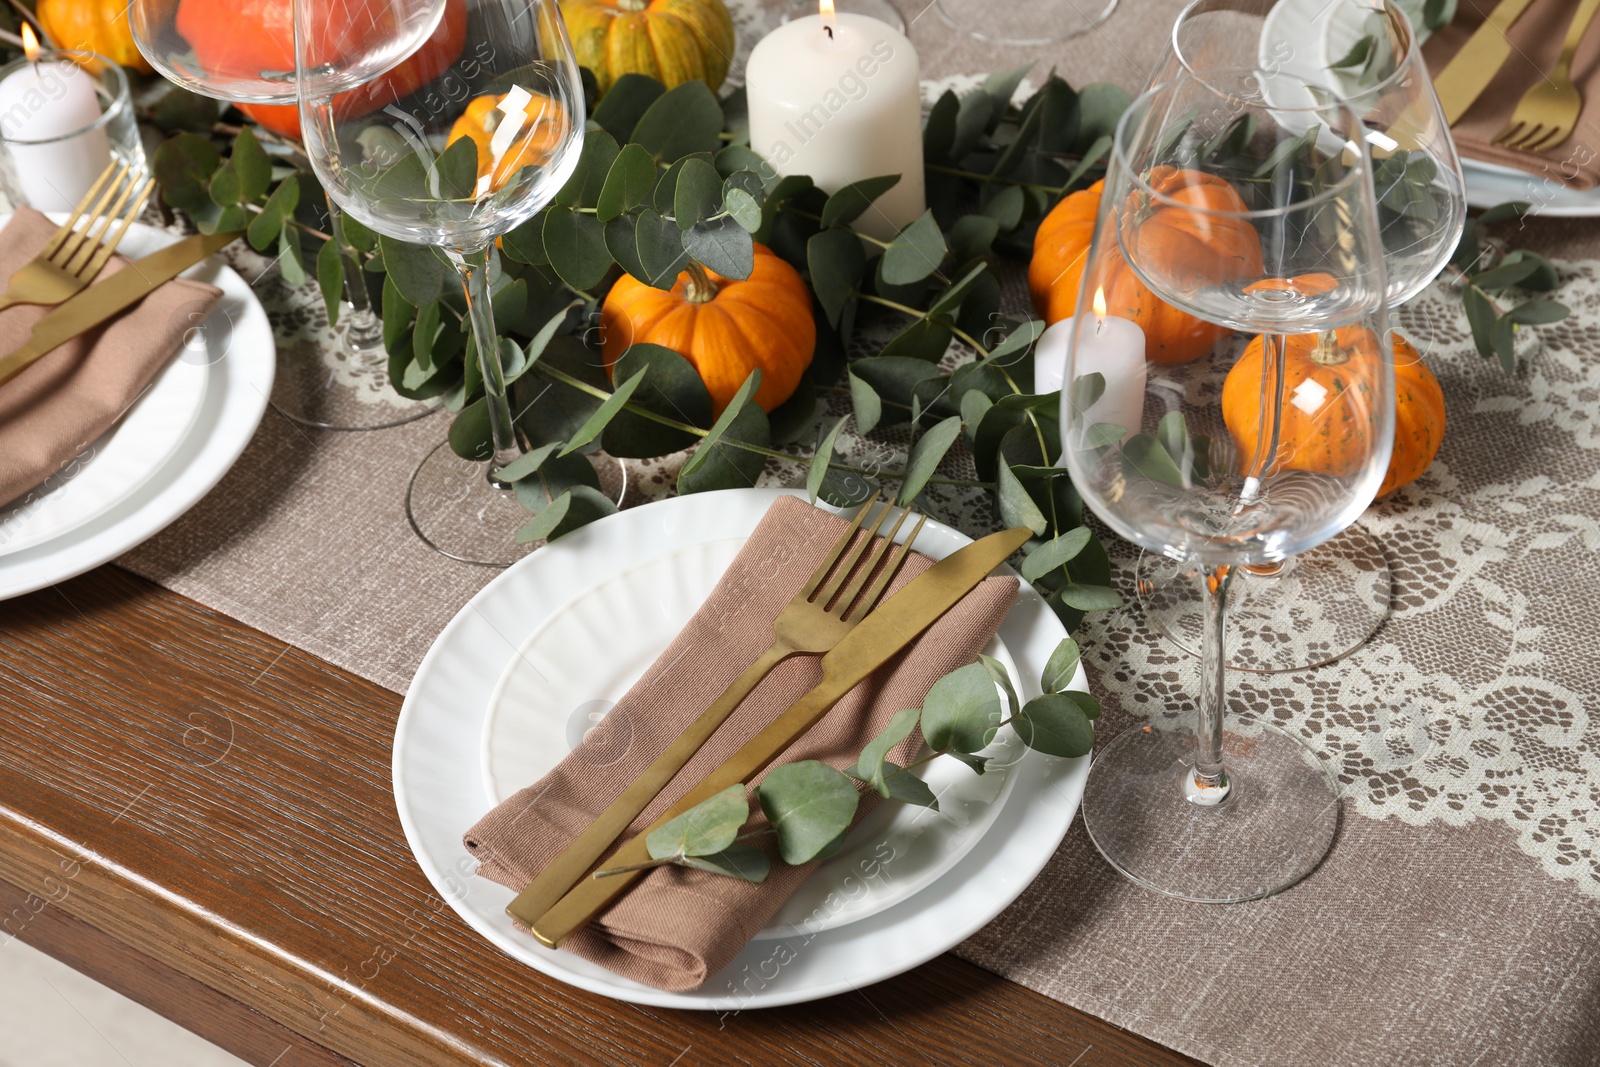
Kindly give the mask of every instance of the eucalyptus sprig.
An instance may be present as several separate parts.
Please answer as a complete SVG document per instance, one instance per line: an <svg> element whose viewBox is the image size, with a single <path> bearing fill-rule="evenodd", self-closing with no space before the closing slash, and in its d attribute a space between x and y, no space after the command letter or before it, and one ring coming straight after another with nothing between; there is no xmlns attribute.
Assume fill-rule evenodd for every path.
<svg viewBox="0 0 1600 1067"><path fill-rule="evenodd" d="M1010 725L1024 745L1047 755L1074 758L1091 752L1100 705L1090 694L1069 690L1081 657L1076 642L1066 638L1053 652L1041 674L1041 694L1022 705L1005 665L987 655L946 675L931 688L922 707L899 711L849 768L841 769L813 760L781 765L769 771L753 792L766 825L744 830L752 815L745 785L733 785L646 835L649 862L596 871L596 879L672 864L760 883L770 874L771 858L756 842L772 837L782 863L800 865L829 857L841 848L867 789L883 798L938 810L938 797L912 770L948 755L981 776L991 758L982 755L1002 728ZM887 756L919 730L927 752L902 767Z"/></svg>
<svg viewBox="0 0 1600 1067"><path fill-rule="evenodd" d="M1490 226L1523 218L1532 206L1524 202L1509 202L1489 209L1469 221L1447 269L1460 280L1463 304L1476 348L1483 357L1497 357L1507 374L1516 370L1516 335L1519 330L1563 321L1571 311L1558 301L1536 296L1515 303L1512 292L1545 293L1556 289L1561 282L1556 268L1546 257L1527 249L1502 249L1502 244L1490 236Z"/></svg>

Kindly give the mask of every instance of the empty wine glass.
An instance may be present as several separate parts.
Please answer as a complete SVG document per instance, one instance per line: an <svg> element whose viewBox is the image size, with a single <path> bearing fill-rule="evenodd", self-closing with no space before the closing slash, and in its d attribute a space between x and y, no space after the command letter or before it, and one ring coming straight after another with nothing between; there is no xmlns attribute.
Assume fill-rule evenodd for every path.
<svg viewBox="0 0 1600 1067"><path fill-rule="evenodd" d="M1062 412L1064 461L1095 515L1144 550L1193 565L1207 610L1195 720L1174 710L1116 735L1096 756L1082 805L1086 826L1099 851L1128 878L1172 896L1211 903L1251 899L1281 890L1311 872L1332 843L1338 820L1338 785L1321 757L1297 737L1259 718L1228 719L1223 648L1226 615L1240 566L1276 563L1333 537L1361 515L1383 479L1393 443L1394 389L1383 252L1365 132L1356 113L1341 105L1321 105L1305 82L1257 69L1181 75L1137 99L1119 123L1078 307L1096 309L1073 320ZM1158 297L1194 317L1212 349L1194 361L1175 365L1146 360L1128 271Z"/></svg>
<svg viewBox="0 0 1600 1067"><path fill-rule="evenodd" d="M950 24L973 37L991 44L1017 46L1031 46L1051 44L1085 34L1105 21L1117 6L1118 0L1007 0L1003 3L995 3L990 0L936 0L939 12Z"/></svg>
<svg viewBox="0 0 1600 1067"><path fill-rule="evenodd" d="M1157 84L1181 73L1252 65L1279 71L1315 85L1325 98L1341 100L1362 118L1373 161L1380 233L1387 265L1389 307L1394 308L1415 296L1441 272L1459 242L1467 208L1459 159L1406 11L1393 0L1194 0L1180 15L1150 84ZM1361 527L1355 525L1324 545L1281 563L1243 568L1235 583L1230 609L1235 638L1227 652L1234 669L1269 672L1307 669L1338 659L1368 641L1387 616L1392 598L1392 574L1381 543ZM1206 611L1190 566L1147 552L1138 561L1135 589L1151 625L1190 652L1198 654Z"/></svg>
<svg viewBox="0 0 1600 1067"><path fill-rule="evenodd" d="M411 88L376 79L346 91L317 95L309 78L301 88L300 107L307 152L330 197L351 216L381 235L433 247L454 266L464 288L473 348L485 395L480 402L493 443L485 454L462 460L446 442L430 452L412 476L407 499L408 517L420 537L443 554L474 564L506 565L528 549L515 543L515 533L529 518L509 488L492 474L519 457L488 286L495 239L536 215L565 184L577 165L584 134L584 100L579 70L556 0L477 0L470 8L461 55L427 82ZM315 25L338 0L300 0L299 17ZM308 33L301 32L301 65L311 69L321 60Z"/></svg>
<svg viewBox="0 0 1600 1067"><path fill-rule="evenodd" d="M128 7L130 29L140 51L165 77L194 92L245 105L295 105L297 101L293 14L296 0L251 0L241 7L211 0L131 0ZM337 331L344 349L344 373L334 373L320 360L288 346L280 346L273 398L276 410L303 424L330 429L375 429L406 423L434 411L438 402L406 399L389 386L381 325L373 309L356 252L347 239L336 207L329 201L328 231L342 254L345 299ZM419 72L449 62L460 48L465 24L465 0L343 0L325 5L316 41L317 60L307 71L315 92L328 93L386 75L403 84L417 80Z"/></svg>

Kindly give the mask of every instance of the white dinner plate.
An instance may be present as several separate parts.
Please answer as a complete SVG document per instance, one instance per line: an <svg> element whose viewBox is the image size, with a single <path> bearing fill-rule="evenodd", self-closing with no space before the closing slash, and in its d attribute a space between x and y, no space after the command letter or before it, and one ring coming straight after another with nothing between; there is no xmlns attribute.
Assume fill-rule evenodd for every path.
<svg viewBox="0 0 1600 1067"><path fill-rule="evenodd" d="M275 361L275 341L268 317L245 280L214 256L182 275L218 286L224 293L215 310L187 337L185 345L116 430L100 438L106 450L72 470L74 476L37 500L68 511L79 508L70 524L27 546L0 554L0 599L16 596L63 581L123 554L167 526L208 492L232 466L256 430L270 397ZM181 433L142 431L137 438L166 456L152 465L128 455L102 467L102 461L119 457L121 437L146 404L171 387L171 397L153 410L188 422ZM132 258L148 254L178 239L160 230L135 222L118 249ZM179 403L179 386L183 395L198 398ZM103 492L111 502L90 495ZM83 489L81 503L71 499Z"/></svg>
<svg viewBox="0 0 1600 1067"><path fill-rule="evenodd" d="M495 805L544 777L639 679L706 600L747 539L727 538L674 548L637 563L618 559L616 572L550 614L511 659L491 699L481 744L488 803ZM901 804L880 804L851 832L844 846L789 901L757 939L774 939L834 928L875 914L914 894L954 866L992 825L1014 790L1013 766L1025 749L1008 726L988 750L989 768L981 777L955 760L936 760L918 769L939 801L939 811ZM872 869L875 858L892 852L897 856L894 878L863 881L859 890L827 907L827 898L857 870ZM1019 670L1002 643L995 639L986 650L1016 676ZM605 648L604 660L596 661L597 648Z"/></svg>
<svg viewBox="0 0 1600 1067"><path fill-rule="evenodd" d="M689 549L684 566L708 570L719 549L694 552L696 546L743 542L782 491L752 489L690 495L632 509L599 521L527 557L495 579L459 612L432 646L410 685L396 729L393 769L398 814L411 847L431 883L469 925L511 956L574 986L623 1000L666 1007L730 1010L814 1000L888 978L948 950L989 921L1021 893L1056 850L1078 807L1089 760L1060 760L1027 751L1010 766L1004 794L978 814L993 821L969 842L970 851L918 891L826 929L808 922L804 932L756 941L698 992L674 995L632 982L566 952L548 950L515 929L504 912L513 891L472 875L476 864L462 844L462 835L517 778L486 785L482 740L497 689L518 684L505 668L553 616L577 617L575 604L619 573ZM1041 598L1024 583L997 643L1010 656L1023 700L1038 694L1039 674L1065 631ZM893 880L918 860L908 851L878 852L876 866L849 872L853 885L838 887L819 920L827 919L874 878ZM918 549L938 559L970 542L967 537L931 520L917 541ZM590 720L581 706L561 715L562 746L569 746ZM609 693L644 665L623 663L603 670ZM604 653L608 655L622 621L612 618ZM746 968L763 976L758 983L745 980Z"/></svg>

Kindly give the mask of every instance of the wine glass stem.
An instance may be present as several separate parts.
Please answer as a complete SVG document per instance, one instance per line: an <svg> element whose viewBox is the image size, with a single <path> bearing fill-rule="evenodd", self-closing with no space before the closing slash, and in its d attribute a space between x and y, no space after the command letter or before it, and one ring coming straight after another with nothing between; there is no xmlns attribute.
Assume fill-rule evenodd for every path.
<svg viewBox="0 0 1600 1067"><path fill-rule="evenodd" d="M1222 763L1226 657L1224 647L1226 607L1232 569L1225 567L1205 567L1201 578L1205 591L1206 615L1202 646L1202 676L1198 707L1196 750L1193 779L1185 788L1191 800L1203 804L1215 804L1226 798L1230 784Z"/></svg>
<svg viewBox="0 0 1600 1067"><path fill-rule="evenodd" d="M374 316L361 262L357 251L347 238L343 223L343 212L330 196L326 201L329 214L330 233L339 252L343 275L345 300L350 306L349 318L356 323L371 327ZM374 355L386 359L387 353L376 345L358 344L357 349L376 348Z"/></svg>
<svg viewBox="0 0 1600 1067"><path fill-rule="evenodd" d="M493 467L505 467L521 455L516 440L499 351L496 328L488 283L490 247L486 244L480 248L462 251L452 250L448 253L461 275L484 387L487 411L493 442Z"/></svg>

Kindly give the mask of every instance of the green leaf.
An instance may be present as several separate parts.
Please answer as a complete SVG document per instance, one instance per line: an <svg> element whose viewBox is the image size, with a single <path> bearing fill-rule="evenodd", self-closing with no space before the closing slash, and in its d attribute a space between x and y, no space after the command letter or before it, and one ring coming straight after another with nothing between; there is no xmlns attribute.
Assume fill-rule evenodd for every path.
<svg viewBox="0 0 1600 1067"><path fill-rule="evenodd" d="M1502 265L1514 263L1530 262L1535 264L1535 269L1517 283L1519 288L1530 291L1548 291L1557 288L1560 283L1560 277L1553 263L1548 259L1538 253L1525 249L1519 249L1508 253L1502 261Z"/></svg>
<svg viewBox="0 0 1600 1067"><path fill-rule="evenodd" d="M738 187L729 187L724 190L723 208L739 225L753 234L759 229L762 223L762 210L760 201L746 189Z"/></svg>
<svg viewBox="0 0 1600 1067"><path fill-rule="evenodd" d="M577 166L566 184L553 200L554 206L573 208L596 208L607 177L620 151L617 141L602 131L591 131L586 134Z"/></svg>
<svg viewBox="0 0 1600 1067"><path fill-rule="evenodd" d="M675 283L679 273L687 267L690 257L684 246L684 236L672 222L653 210L645 209L638 214L636 225L636 238L639 262L645 273L647 284L669 291Z"/></svg>
<svg viewBox="0 0 1600 1067"><path fill-rule="evenodd" d="M937 798L925 781L912 772L891 761L884 761L885 772L884 781L887 791L884 795L889 799L903 803L939 810ZM952 754L958 759L982 759L977 757L967 757L960 754Z"/></svg>
<svg viewBox="0 0 1600 1067"><path fill-rule="evenodd" d="M532 450L531 455L543 453L546 457L533 474L516 480L514 486L518 503L533 514L540 514L570 490L582 487L599 490L599 478L592 463L582 455L560 457L550 454L550 448L560 446L561 442L552 442Z"/></svg>
<svg viewBox="0 0 1600 1067"><path fill-rule="evenodd" d="M385 348L393 350L409 326L417 310L399 291L392 275L386 274L383 287L382 309L383 335Z"/></svg>
<svg viewBox="0 0 1600 1067"><path fill-rule="evenodd" d="M1048 531L1049 521L1007 462L1002 461L997 464L997 503L1001 521L1006 528L1025 526L1042 536ZM1027 560L1024 560L1024 575L1026 571Z"/></svg>
<svg viewBox="0 0 1600 1067"><path fill-rule="evenodd" d="M1516 285L1537 272L1540 266L1536 261L1524 260L1502 262L1499 266L1470 276L1472 284L1484 290L1496 291Z"/></svg>
<svg viewBox="0 0 1600 1067"><path fill-rule="evenodd" d="M299 231L292 227L286 226L280 229L278 236L279 255L277 260L281 274L288 285L298 287L305 284L307 277L301 255Z"/></svg>
<svg viewBox="0 0 1600 1067"><path fill-rule="evenodd" d="M818 393L809 367L801 376L792 395L768 414L768 418L772 443L778 445L796 444L808 433L814 422L818 407Z"/></svg>
<svg viewBox="0 0 1600 1067"><path fill-rule="evenodd" d="M1015 716L1020 710L1018 697L1007 667L996 658L980 654L979 661L1005 695L1011 716Z"/></svg>
<svg viewBox="0 0 1600 1067"><path fill-rule="evenodd" d="M417 362L425 369L433 368L433 348L442 330L442 318L440 304L436 302L419 309L413 334L413 355Z"/></svg>
<svg viewBox="0 0 1600 1067"><path fill-rule="evenodd" d="M946 235L954 260L958 263L966 263L990 253L1000 232L1000 226L998 221L985 215L965 215L957 220Z"/></svg>
<svg viewBox="0 0 1600 1067"><path fill-rule="evenodd" d="M1424 27L1430 31L1438 30L1449 24L1455 17L1457 6L1457 0L1425 0L1422 20Z"/></svg>
<svg viewBox="0 0 1600 1067"><path fill-rule="evenodd" d="M1478 217L1477 222L1484 225L1490 225L1501 222L1520 219L1531 212L1532 206L1531 202L1517 201L1512 201L1499 204L1487 209Z"/></svg>
<svg viewBox="0 0 1600 1067"><path fill-rule="evenodd" d="M1280 142L1254 171L1252 177L1258 178L1271 174L1281 166L1292 163L1300 154L1315 144L1322 129L1321 123L1312 123L1300 136Z"/></svg>
<svg viewBox="0 0 1600 1067"><path fill-rule="evenodd" d="M206 188L221 164L221 154L209 139L193 133L181 133L164 142L156 151L153 162L153 173L163 198L172 207L194 214L213 202Z"/></svg>
<svg viewBox="0 0 1600 1067"><path fill-rule="evenodd" d="M822 230L810 238L807 244L807 261L813 290L829 323L837 327L846 308L853 299L866 269L866 256L860 238L851 231L843 229Z"/></svg>
<svg viewBox="0 0 1600 1067"><path fill-rule="evenodd" d="M722 200L723 179L712 164L701 158L691 158L686 161L679 175L674 195L674 210L675 220L680 230L689 230L702 220L708 219L719 212Z"/></svg>
<svg viewBox="0 0 1600 1067"><path fill-rule="evenodd" d="M901 175L887 175L864 179L843 187L829 197L821 214L824 229L839 226L846 226L857 219L882 195L900 183Z"/></svg>
<svg viewBox="0 0 1600 1067"><path fill-rule="evenodd" d="M777 835L780 854L786 863L797 865L806 863L817 857L847 831L855 815L859 798L855 787L846 775L818 761L810 760L778 766L768 773L756 790L757 800Z"/></svg>
<svg viewBox="0 0 1600 1067"><path fill-rule="evenodd" d="M989 198L981 213L995 222L999 230L1008 232L1017 228L1021 221L1024 205L1023 190L1017 186L1005 186Z"/></svg>
<svg viewBox="0 0 1600 1067"><path fill-rule="evenodd" d="M807 478L807 490L810 501L815 504L832 460L838 437L849 416L841 416L834 423L817 448L809 464Z"/></svg>
<svg viewBox="0 0 1600 1067"><path fill-rule="evenodd" d="M601 401L587 392L554 380L540 370L556 369L597 389L609 391L610 382L597 355L574 335L560 335L551 339L534 370L516 383L513 409L517 416L518 426L527 442L534 446L553 441L566 442L598 407Z"/></svg>
<svg viewBox="0 0 1600 1067"><path fill-rule="evenodd" d="M1358 39L1348 52L1338 60L1329 64L1331 69L1354 69L1364 67L1377 43L1376 38L1369 35Z"/></svg>
<svg viewBox="0 0 1600 1067"><path fill-rule="evenodd" d="M750 405L753 395L759 388L761 373L757 367L750 374L702 441L701 447L684 465L683 474L692 474L710 460L710 447L718 443L734 424L743 410Z"/></svg>
<svg viewBox="0 0 1600 1067"><path fill-rule="evenodd" d="M247 240L256 251L265 252L276 242L280 231L288 220L292 219L299 199L298 179L292 174L275 189L258 214L252 219L247 230Z"/></svg>
<svg viewBox="0 0 1600 1067"><path fill-rule="evenodd" d="M873 388L885 403L903 408L911 406L915 396L921 395L924 408L947 388L948 382L940 373L936 364L918 359L895 356L881 356L858 359L850 365L850 371Z"/></svg>
<svg viewBox="0 0 1600 1067"><path fill-rule="evenodd" d="M737 843L722 851L702 856L687 856L679 861L680 865L732 877L758 884L764 882L770 873L771 863L770 857L758 847L743 843Z"/></svg>
<svg viewBox="0 0 1600 1067"><path fill-rule="evenodd" d="M318 252L316 270L319 287L323 296L330 327L337 325L343 302L344 288L344 272L343 261L335 241L325 241Z"/></svg>
<svg viewBox="0 0 1600 1067"><path fill-rule="evenodd" d="M943 233L929 210L899 234L884 252L881 270L886 282L897 285L906 285L921 281L937 271L948 252Z"/></svg>
<svg viewBox="0 0 1600 1067"><path fill-rule="evenodd" d="M649 278L639 258L636 215L627 214L618 217L605 224L605 241L607 250L621 267L637 280L649 285Z"/></svg>
<svg viewBox="0 0 1600 1067"><path fill-rule="evenodd" d="M1086 755L1092 750L1094 741L1093 723L1076 698L1087 695L1074 693L1055 693L1039 696L1028 702L1013 725L1020 739L1030 748L1052 756L1074 758Z"/></svg>
<svg viewBox="0 0 1600 1067"><path fill-rule="evenodd" d="M958 308L980 279L988 270L988 262L980 262L972 268L937 297L928 309L928 316L933 317L946 316L951 314Z"/></svg>
<svg viewBox="0 0 1600 1067"><path fill-rule="evenodd" d="M760 370L752 372L706 437L680 471L678 482L679 493L685 493L754 486L766 461L760 454L738 446L736 441L765 447L770 442L770 430L766 415L752 400L755 390L759 388Z"/></svg>
<svg viewBox="0 0 1600 1067"><path fill-rule="evenodd" d="M929 364L937 364L948 349L954 335L948 326L928 318L919 318L889 342L882 350L882 356L920 361Z"/></svg>
<svg viewBox="0 0 1600 1067"><path fill-rule="evenodd" d="M641 369L614 391L574 435L561 453L562 457L571 454L598 437L608 424L618 413L647 374L648 366Z"/></svg>
<svg viewBox="0 0 1600 1067"><path fill-rule="evenodd" d="M1513 308L1506 314L1513 323L1520 325L1544 325L1565 320L1571 313L1566 306L1555 301L1539 300L1526 302Z"/></svg>
<svg viewBox="0 0 1600 1067"><path fill-rule="evenodd" d="M469 202L474 200L478 179L478 151L476 142L468 137L462 137L450 143L434 162L433 171L437 179L437 195L441 200Z"/></svg>
<svg viewBox="0 0 1600 1067"><path fill-rule="evenodd" d="M963 160L975 150L983 137L996 113L996 103L988 94L976 92L967 94L959 100L955 122L955 134L952 141L950 155L953 160Z"/></svg>
<svg viewBox="0 0 1600 1067"><path fill-rule="evenodd" d="M626 143L633 139L634 131L640 119L647 111L666 91L665 86L658 80L639 73L625 73L618 78L597 105L591 120L618 143Z"/></svg>
<svg viewBox="0 0 1600 1067"><path fill-rule="evenodd" d="M1492 304L1485 294L1469 284L1463 291L1463 305L1475 345L1480 355L1487 357L1493 355L1491 333L1497 314Z"/></svg>
<svg viewBox="0 0 1600 1067"><path fill-rule="evenodd" d="M960 100L953 91L946 90L939 98L930 112L924 128L924 148L925 158L928 163L940 163L951 161L957 130L957 117L960 107Z"/></svg>
<svg viewBox="0 0 1600 1067"><path fill-rule="evenodd" d="M1008 367L1014 365L1016 361L1015 357L1026 353L1044 332L1046 325L1042 320L1031 320L1015 328L997 345L990 352L983 362Z"/></svg>
<svg viewBox="0 0 1600 1067"><path fill-rule="evenodd" d="M623 147L609 170L597 203L597 217L605 223L649 201L655 188L657 177L656 163L649 152L638 144L628 144Z"/></svg>
<svg viewBox="0 0 1600 1067"><path fill-rule="evenodd" d="M720 140L724 118L721 106L713 92L703 81L691 80L671 89L647 107L631 132L631 140L640 144L659 161L669 163L696 152L715 152L721 147Z"/></svg>
<svg viewBox="0 0 1600 1067"><path fill-rule="evenodd" d="M488 460L493 454L492 431L487 408L487 397L479 397L476 401L466 406L452 422L448 434L448 441L456 455L469 460Z"/></svg>
<svg viewBox="0 0 1600 1067"><path fill-rule="evenodd" d="M882 402L873 387L854 373L849 373L849 385L858 434L865 436L878 426L882 413Z"/></svg>
<svg viewBox="0 0 1600 1067"><path fill-rule="evenodd" d="M495 477L508 483L515 483L536 473L546 460L561 446L561 442L551 442L522 455L517 459L505 467L496 469L493 473Z"/></svg>
<svg viewBox="0 0 1600 1067"><path fill-rule="evenodd" d="M937 751L948 749L964 753L975 753L988 746L1002 718L1000 697L987 668L981 663L973 663L948 674L935 683L924 702L922 717L922 732L930 747Z"/></svg>
<svg viewBox="0 0 1600 1067"><path fill-rule="evenodd" d="M452 270L430 247L409 244L384 235L379 237L379 248L388 277L399 293L411 305L421 307L437 301L443 293L446 282L451 278Z"/></svg>
<svg viewBox="0 0 1600 1067"><path fill-rule="evenodd" d="M1093 535L1087 527L1078 527L1040 546L1026 557L1020 569L1022 576L1030 582L1037 581L1046 574L1065 565L1081 553Z"/></svg>
<svg viewBox="0 0 1600 1067"><path fill-rule="evenodd" d="M682 236L682 246L685 252L710 270L727 278L741 280L748 278L754 269L754 243L750 232L728 215L718 219L698 222Z"/></svg>
<svg viewBox="0 0 1600 1067"><path fill-rule="evenodd" d="M211 180L211 200L223 207L245 203L254 203L266 193L271 181L271 164L250 126L245 126L235 140L231 156Z"/></svg>
<svg viewBox="0 0 1600 1067"><path fill-rule="evenodd" d="M908 507L922 491L961 434L962 422L960 416L951 416L941 421L921 436L912 447L907 466L907 472L896 503Z"/></svg>
<svg viewBox="0 0 1600 1067"><path fill-rule="evenodd" d="M1133 101L1127 91L1118 86L1106 83L1093 83L1083 87L1078 94L1078 111L1079 123L1075 147L1081 148L1095 144L1102 137L1113 138L1117 124Z"/></svg>
<svg viewBox="0 0 1600 1067"><path fill-rule="evenodd" d="M221 106L217 100L171 85L152 110L152 120L163 133L170 134L180 130L209 130L219 117ZM62 47L77 47L68 43L62 43Z"/></svg>
<svg viewBox="0 0 1600 1067"><path fill-rule="evenodd" d="M1176 489L1185 489L1189 481L1170 453L1154 435L1141 433L1127 440L1122 447L1122 468L1127 477L1160 483Z"/></svg>
<svg viewBox="0 0 1600 1067"><path fill-rule="evenodd" d="M1516 365L1515 336L1517 328L1509 314L1500 317L1492 324L1490 334L1491 347L1506 373L1513 373Z"/></svg>
<svg viewBox="0 0 1600 1067"><path fill-rule="evenodd" d="M1095 611L1110 610L1120 607L1123 602L1119 594L1108 587L1088 584L1073 584L1065 587L1059 591L1060 599L1069 606L1082 611Z"/></svg>
<svg viewBox="0 0 1600 1067"><path fill-rule="evenodd" d="M750 816L745 785L739 784L728 787L649 833L646 837L646 847L652 859L662 859L674 856L703 856L722 852L733 845L740 829Z"/></svg>
<svg viewBox="0 0 1600 1067"><path fill-rule="evenodd" d="M1073 639L1065 638L1058 645L1049 658L1042 674L1041 685L1045 693L1058 693L1068 688L1076 674L1081 656L1079 647Z"/></svg>
<svg viewBox="0 0 1600 1067"><path fill-rule="evenodd" d="M962 395L960 405L961 414L969 439L974 435L977 427L983 416L994 403L986 393L974 388L969 390Z"/></svg>
<svg viewBox="0 0 1600 1067"><path fill-rule="evenodd" d="M677 352L654 344L640 343L627 348L612 369L614 379L625 381L648 369L648 374L632 396L629 408L640 408L691 426L708 426L712 421L712 401L704 383L692 365ZM634 458L653 458L691 447L701 440L698 436L666 426L624 408L604 430L603 449L612 456Z"/></svg>
<svg viewBox="0 0 1600 1067"><path fill-rule="evenodd" d="M889 752L910 736L916 728L922 711L918 707L898 711L886 726L863 750L852 774L859 779L868 782L884 797L890 797L889 788L884 781L884 764Z"/></svg>
<svg viewBox="0 0 1600 1067"><path fill-rule="evenodd" d="M614 503L600 491L587 486L576 486L566 491L555 501L539 513L517 533L516 541L523 544L544 540L551 541L599 519L616 513L617 509Z"/></svg>
<svg viewBox="0 0 1600 1067"><path fill-rule="evenodd" d="M543 232L543 240L552 268L563 282L577 290L588 290L597 286L603 279L614 261L606 246L605 227L596 217L579 211L554 208L547 212Z"/></svg>

